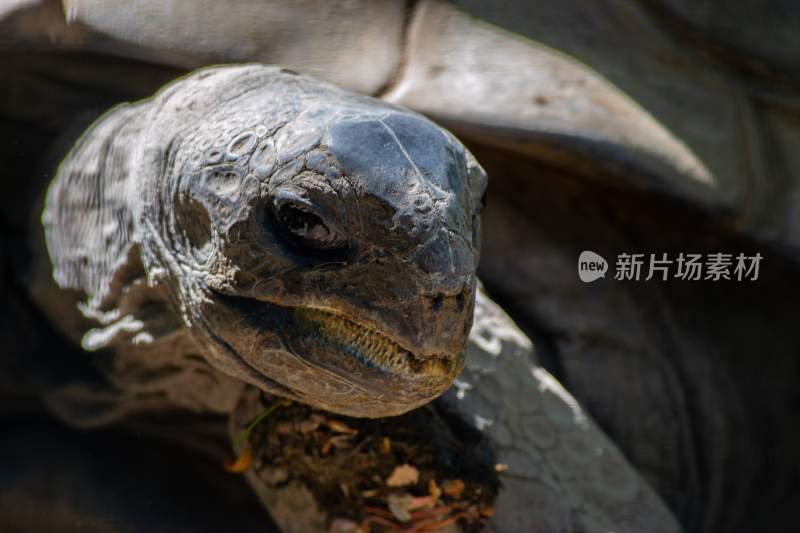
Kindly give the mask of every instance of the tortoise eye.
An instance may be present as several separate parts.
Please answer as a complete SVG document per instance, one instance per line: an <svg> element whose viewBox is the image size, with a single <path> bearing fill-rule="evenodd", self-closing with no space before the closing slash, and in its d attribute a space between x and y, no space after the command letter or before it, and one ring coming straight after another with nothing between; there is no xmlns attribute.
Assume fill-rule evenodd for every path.
<svg viewBox="0 0 800 533"><path fill-rule="evenodd" d="M335 230L331 224L326 222L320 214L316 213L313 207L297 200L282 198L275 198L274 203L274 215L279 229L285 238L300 249L313 250L332 250L344 247L345 239Z"/></svg>

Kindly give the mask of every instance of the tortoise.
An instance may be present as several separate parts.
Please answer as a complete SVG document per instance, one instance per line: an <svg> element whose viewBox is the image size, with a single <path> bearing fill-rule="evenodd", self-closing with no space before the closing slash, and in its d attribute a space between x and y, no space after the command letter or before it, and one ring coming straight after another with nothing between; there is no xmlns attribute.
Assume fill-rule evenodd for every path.
<svg viewBox="0 0 800 533"><path fill-rule="evenodd" d="M479 273L486 287L537 345L536 355L502 312L484 329L478 317L493 306L479 290L465 372L441 400L471 417L510 466L496 504L495 527L504 530L675 530L679 528L656 497L545 368L565 385L689 531L780 530L791 518L796 442L793 396L798 376L790 298L798 284L791 180L795 110L791 59L752 40L767 26L752 23L737 42L682 2L647 2L628 6L539 3L535 15L522 16L527 6L462 3L466 9L531 38L527 40L481 22L442 2L236 4L200 3L174 11L164 3L140 2L135 8L140 17L121 17L109 2L9 4L2 12L4 59L8 74L3 106L6 172L22 189L3 206L11 314L7 328L14 402L30 406L44 388L48 411L74 423L105 425L135 407L107 394L88 395L73 384L90 380L92 369L80 364L69 343L47 332L55 328L71 337L79 330L87 347L136 339L138 323L92 332L70 321L79 299L85 311L108 311L107 303L90 299L122 281L89 274L92 291L76 295L46 286L53 273L42 244L39 199L77 136L114 104L147 98L168 81L204 65L243 61L281 64L389 103L369 102L432 128L462 156L466 175L476 159L488 174L491 200L482 216L484 246ZM760 279L752 284L580 282L575 275L575 259L587 248L609 259L622 252L760 252L766 256ZM104 126L130 132L165 120L144 118L150 103L117 108L86 132L81 143L102 142ZM395 414L442 391L442 380L403 405L332 404L325 393L315 403L349 414ZM216 403L230 410L237 394L222 397L197 394L182 407ZM581 473L605 469L606 494L589 491ZM601 443L605 459L573 454L575 442ZM50 228L83 245L84 236L46 213ZM106 145L116 166L126 149L142 150L142 140ZM61 172L88 167L79 149L61 165ZM205 230L178 224L187 241L207 242ZM69 287L82 276L65 264L60 282ZM609 476L625 472L627 490L613 491ZM205 196L199 200L229 211L242 206ZM457 310L448 293L426 305ZM471 298L452 321L468 326ZM421 111L452 134L393 105ZM307 220L306 209L290 203L293 219ZM731 19L771 12L729 10ZM414 315L419 328L438 326L423 315ZM167 319L198 320L174 310ZM526 417L530 404L540 404L539 416ZM92 265L107 275L115 269L105 263ZM105 234L89 242L103 249ZM255 138L238 139L255 151ZM107 375L94 376L101 390ZM137 261L117 252L119 262Z"/></svg>

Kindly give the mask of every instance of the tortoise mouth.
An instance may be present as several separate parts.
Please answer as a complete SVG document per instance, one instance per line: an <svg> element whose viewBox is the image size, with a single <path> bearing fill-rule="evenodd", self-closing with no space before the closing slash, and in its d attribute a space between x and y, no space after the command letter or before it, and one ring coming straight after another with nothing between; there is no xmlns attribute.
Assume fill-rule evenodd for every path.
<svg viewBox="0 0 800 533"><path fill-rule="evenodd" d="M463 360L463 352L454 356L440 355L419 356L404 348L395 340L373 327L355 321L334 310L317 307L298 306L289 308L300 333L307 339L307 344L316 344L321 348L347 355L359 364L385 373L409 377L425 377L435 380L455 377L461 367Z"/></svg>
<svg viewBox="0 0 800 533"><path fill-rule="evenodd" d="M271 339L280 339L280 344L304 364L326 370L350 381L358 381L365 387L390 379L433 387L447 386L457 376L463 366L464 352L452 353L417 354L403 346L402 342L372 324L354 320L338 309L316 305L286 305L263 299L246 296L235 296L214 291L218 301L238 318L237 323L264 337L267 342ZM251 364L261 367L267 364L251 349L241 354ZM238 344L233 338L229 344Z"/></svg>

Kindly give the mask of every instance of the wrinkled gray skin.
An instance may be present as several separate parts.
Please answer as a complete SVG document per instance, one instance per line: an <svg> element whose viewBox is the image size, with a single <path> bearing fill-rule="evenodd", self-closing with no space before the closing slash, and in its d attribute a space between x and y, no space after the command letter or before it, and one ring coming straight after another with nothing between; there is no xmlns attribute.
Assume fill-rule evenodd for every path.
<svg viewBox="0 0 800 533"><path fill-rule="evenodd" d="M798 430L795 295L800 289L797 267L799 97L795 50L797 10L789 0L736 2L668 0L621 1L457 2L472 13L518 34L485 24L442 1L194 1L138 0L122 13L114 0L13 0L0 7L0 45L17 51L3 56L0 113L7 141L0 149L9 194L4 197L2 236L13 239L49 171L37 167L54 135L73 125L75 113L148 97L157 87L192 68L216 63L250 61L287 65L354 91L379 97L433 116L467 143L492 177L489 206L483 216L485 240L481 274L490 292L534 339L543 362L658 491L689 531L787 531L796 523ZM605 279L586 286L575 277L575 258L588 247L610 259L620 252L757 251L766 254L761 280L753 284L619 283ZM82 420L98 409L115 415L145 400L158 407L168 400L193 407L232 405L234 394L189 396L181 373L158 372L184 393L178 398L153 393L153 357L134 357L129 345L125 357L114 357L114 390L102 395L72 388L67 396L82 399L80 410L63 414ZM581 520L592 503L532 462L525 470L533 481L526 492L509 481L500 495L541 505L512 530L594 531ZM87 353L64 354L68 346L54 342L37 358L27 349L19 368L62 361L61 373L84 371ZM585 466L564 456L563 448L546 441L541 453L571 476L583 477ZM4 319L6 352L45 329ZM232 391L238 381L214 388L222 373L208 373L204 362L189 373L198 390ZM501 452L535 454L494 423ZM487 399L515 397L506 379L485 381ZM55 310L57 299L48 299L51 322L68 331L69 309ZM155 337L197 354L202 350L178 334ZM640 527L595 522L597 531L642 531ZM155 319L157 305L147 315L165 331L182 331L182 325ZM512 422L526 405L515 401L502 408ZM5 297L4 316L15 316L17 308ZM50 399L50 407L68 408L64 397ZM557 510L561 501L575 502L568 514ZM28 407L34 400L5 402L5 406ZM31 452L30 461L41 464L43 454ZM63 146L52 154L59 161L69 146ZM550 529L540 524L561 516ZM101 350L95 359L110 364ZM541 496L557 486L557 496Z"/></svg>
<svg viewBox="0 0 800 533"><path fill-rule="evenodd" d="M43 220L55 280L61 289L74 289L86 295L79 309L96 327L79 329L85 349L112 348L115 352L108 378L127 396L125 412L162 395L181 406L226 412L241 388L239 382L216 376L206 363L228 376L279 395L352 416L380 417L402 413L438 397L450 384L463 366L463 351L472 322L479 243L479 212L487 177L465 148L449 133L419 115L373 99L346 93L328 84L273 67L250 65L204 69L169 85L152 98L136 104L119 106L101 118L85 133L61 165L47 195Z"/></svg>

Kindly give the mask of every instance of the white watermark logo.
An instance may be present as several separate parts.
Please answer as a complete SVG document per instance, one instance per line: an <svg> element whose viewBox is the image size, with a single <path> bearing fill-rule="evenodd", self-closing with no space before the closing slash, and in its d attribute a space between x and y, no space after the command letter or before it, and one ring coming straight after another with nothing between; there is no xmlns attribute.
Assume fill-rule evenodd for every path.
<svg viewBox="0 0 800 533"><path fill-rule="evenodd" d="M578 275L582 282L592 282L604 276L608 269L608 263L603 257L596 253L588 250L581 252L578 261Z"/></svg>
<svg viewBox="0 0 800 533"><path fill-rule="evenodd" d="M667 253L656 254L632 253L619 253L616 260L614 280L623 281L648 281L654 278L661 281L674 280L697 281L756 281L759 276L760 266L763 256L759 253L753 255L726 253L711 253L705 254L680 252L676 257L669 257ZM578 275L582 282L592 282L604 276L609 266L603 257L591 251L582 251L578 261Z"/></svg>

